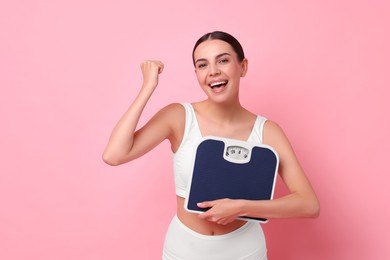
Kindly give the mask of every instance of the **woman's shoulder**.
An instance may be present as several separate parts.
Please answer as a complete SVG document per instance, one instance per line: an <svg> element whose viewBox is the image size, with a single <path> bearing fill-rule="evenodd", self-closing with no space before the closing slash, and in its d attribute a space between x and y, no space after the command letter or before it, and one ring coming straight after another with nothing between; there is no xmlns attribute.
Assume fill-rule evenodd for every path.
<svg viewBox="0 0 390 260"><path fill-rule="evenodd" d="M185 107L180 103L172 103L167 105L158 111L155 117L172 126L174 126L178 124L181 124L185 119Z"/></svg>
<svg viewBox="0 0 390 260"><path fill-rule="evenodd" d="M276 150L278 150L283 147L290 146L289 141L284 131L280 125L274 121L268 119L265 123L263 133L263 142L275 148L279 148Z"/></svg>
<svg viewBox="0 0 390 260"><path fill-rule="evenodd" d="M159 112L159 113L171 116L177 116L184 115L185 109L184 105L181 103L171 103L162 108Z"/></svg>
<svg viewBox="0 0 390 260"><path fill-rule="evenodd" d="M272 137L276 135L279 135L283 133L283 130L281 126L276 122L270 119L267 119L264 124L264 133L265 137Z"/></svg>

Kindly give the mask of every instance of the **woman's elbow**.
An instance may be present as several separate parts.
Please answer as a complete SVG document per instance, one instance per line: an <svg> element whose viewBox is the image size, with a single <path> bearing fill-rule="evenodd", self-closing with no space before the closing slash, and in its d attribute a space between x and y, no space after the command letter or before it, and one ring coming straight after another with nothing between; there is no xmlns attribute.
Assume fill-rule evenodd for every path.
<svg viewBox="0 0 390 260"><path fill-rule="evenodd" d="M320 214L320 205L318 200L316 199L315 199L309 203L308 204L306 208L306 216L309 218L318 218Z"/></svg>
<svg viewBox="0 0 390 260"><path fill-rule="evenodd" d="M117 166L123 163L117 158L116 157L109 154L105 152L104 152L102 156L102 160L107 164L111 166Z"/></svg>

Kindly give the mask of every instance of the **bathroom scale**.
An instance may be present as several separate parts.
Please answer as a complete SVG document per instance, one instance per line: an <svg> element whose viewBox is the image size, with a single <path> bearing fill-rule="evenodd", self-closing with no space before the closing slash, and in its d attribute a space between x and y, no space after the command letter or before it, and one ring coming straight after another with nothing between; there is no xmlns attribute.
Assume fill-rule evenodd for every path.
<svg viewBox="0 0 390 260"><path fill-rule="evenodd" d="M233 199L258 200L272 200L277 175L279 160L277 153L273 148L267 145L252 142L248 142L232 139L210 136L201 139L197 146L195 155L193 161L193 171L192 176L189 181L189 188L185 203L186 210L190 212L202 213L208 210L207 208L198 208L196 203L226 198ZM264 223L268 222L268 219L243 216L237 219L240 219Z"/></svg>

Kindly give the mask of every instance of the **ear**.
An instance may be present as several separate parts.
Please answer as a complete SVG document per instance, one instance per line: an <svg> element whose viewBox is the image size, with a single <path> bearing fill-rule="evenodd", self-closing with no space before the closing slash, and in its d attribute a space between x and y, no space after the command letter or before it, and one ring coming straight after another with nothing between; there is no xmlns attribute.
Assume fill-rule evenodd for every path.
<svg viewBox="0 0 390 260"><path fill-rule="evenodd" d="M248 61L245 57L244 59L241 63L242 70L241 77L245 77L246 74L248 69Z"/></svg>

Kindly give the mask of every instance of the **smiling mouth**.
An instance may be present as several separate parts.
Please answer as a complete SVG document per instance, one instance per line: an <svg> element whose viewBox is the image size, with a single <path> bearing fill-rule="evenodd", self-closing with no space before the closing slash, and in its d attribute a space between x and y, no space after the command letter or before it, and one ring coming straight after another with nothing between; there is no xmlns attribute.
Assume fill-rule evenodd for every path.
<svg viewBox="0 0 390 260"><path fill-rule="evenodd" d="M228 81L218 81L220 82L215 82L208 85L212 88L212 89L217 88L223 87L227 85Z"/></svg>

